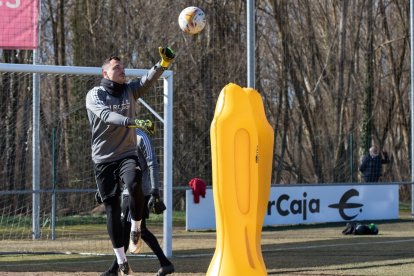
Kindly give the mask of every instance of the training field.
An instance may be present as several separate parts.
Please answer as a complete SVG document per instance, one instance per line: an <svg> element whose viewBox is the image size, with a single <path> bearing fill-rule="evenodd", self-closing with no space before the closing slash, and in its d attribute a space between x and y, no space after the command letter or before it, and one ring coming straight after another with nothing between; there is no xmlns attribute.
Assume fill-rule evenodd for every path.
<svg viewBox="0 0 414 276"><path fill-rule="evenodd" d="M407 214L397 221L378 221L379 232L378 236L344 236L341 232L345 227L344 223L294 226L281 226L264 229L262 236L262 250L267 270L269 275L413 275L414 267L414 220ZM19 255L1 254L0 259L0 275L18 276L16 275L98 275L108 267L112 257L108 256L58 255ZM186 232L183 227L174 227L173 242L173 256L172 260L176 268L176 275L205 275L214 252L215 244L215 232ZM135 275L155 275L159 262L150 255L144 256L128 256ZM152 227L157 236L162 232L161 227Z"/></svg>

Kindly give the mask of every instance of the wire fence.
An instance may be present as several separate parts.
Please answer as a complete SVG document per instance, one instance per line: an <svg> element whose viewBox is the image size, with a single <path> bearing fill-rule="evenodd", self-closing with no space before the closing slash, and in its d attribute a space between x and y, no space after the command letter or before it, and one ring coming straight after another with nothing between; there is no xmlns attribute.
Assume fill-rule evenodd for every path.
<svg viewBox="0 0 414 276"><path fill-rule="evenodd" d="M0 77L0 106L1 116L0 127L4 130L0 134L0 152L4 158L0 160L1 165L0 178L4 181L0 182L0 230L3 241L12 240L23 244L32 238L33 233L31 213L39 210L40 241L59 239L68 242L78 240L81 245L84 237L93 234L94 244L86 244L94 252L104 252L108 250L103 211L95 202L94 197L96 186L93 173L93 166L90 156L90 132L84 104L86 92L99 82L100 76L58 73L48 73L40 74L40 165L40 186L38 190L33 191L32 182L33 178L32 141L33 131L32 104L33 75L29 72L1 72ZM280 155L280 144L276 143L273 170L273 180L274 185L299 184L350 183L363 181L359 168L362 156L358 152L354 135L349 133L342 136L322 135L312 137L313 149L305 147L305 143L298 143L294 151L284 150L284 156ZM193 118L198 109L184 111L190 115L185 122L175 121L174 144L181 150L174 150L173 158L173 211L178 212L185 210L185 189L188 189L188 182L192 177L201 176L211 186L211 149L209 143L209 124L205 122L202 126L198 126L197 133L202 129L203 135L193 135L193 129L182 129L190 123L194 123ZM389 162L381 166L379 183L400 183L400 202L408 202L410 198L411 186L402 184L409 183L409 161L405 154L398 152L389 152ZM164 127L151 112L141 106L138 117L151 119L156 122L157 132L154 141L162 173L164 165ZM161 79L150 93L142 98L163 116L163 83ZM342 152L334 152L333 141L338 141L343 145ZM32 204L34 195L39 196L39 206L34 208ZM38 250L29 245L20 247L22 251ZM336 162L332 162L334 155L340 156ZM179 110L179 106L174 106L175 111Z"/></svg>

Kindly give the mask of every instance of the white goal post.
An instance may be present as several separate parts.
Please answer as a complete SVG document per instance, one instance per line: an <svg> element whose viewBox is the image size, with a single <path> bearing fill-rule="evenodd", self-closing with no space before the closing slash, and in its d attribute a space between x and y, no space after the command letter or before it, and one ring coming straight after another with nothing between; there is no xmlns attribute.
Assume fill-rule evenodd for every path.
<svg viewBox="0 0 414 276"><path fill-rule="evenodd" d="M33 73L33 123L32 128L33 132L32 139L32 169L33 215L33 240L39 236L39 197L38 197L40 186L40 162L39 158L40 152L39 117L40 119L40 95L39 74L53 74L84 75L99 76L103 73L101 67L56 66L49 65L11 64L5 63L0 63L0 72ZM172 188L173 176L172 172L173 146L173 74L171 70L166 70L161 77L163 81L163 108L162 115L158 114L151 106L141 99L138 100L163 124L164 131L163 136L163 199L167 208L163 217L163 248L165 253L168 257L172 257ZM144 69L125 69L126 77L139 77L144 75L149 71Z"/></svg>

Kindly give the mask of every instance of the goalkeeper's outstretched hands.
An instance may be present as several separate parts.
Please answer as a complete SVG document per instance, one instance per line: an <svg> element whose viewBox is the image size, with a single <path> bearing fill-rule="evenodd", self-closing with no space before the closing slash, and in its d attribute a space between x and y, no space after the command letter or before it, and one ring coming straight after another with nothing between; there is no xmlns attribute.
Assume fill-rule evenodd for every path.
<svg viewBox="0 0 414 276"><path fill-rule="evenodd" d="M161 57L161 61L160 64L163 68L167 68L173 60L175 58L175 54L173 50L169 47L159 47L158 49Z"/></svg>

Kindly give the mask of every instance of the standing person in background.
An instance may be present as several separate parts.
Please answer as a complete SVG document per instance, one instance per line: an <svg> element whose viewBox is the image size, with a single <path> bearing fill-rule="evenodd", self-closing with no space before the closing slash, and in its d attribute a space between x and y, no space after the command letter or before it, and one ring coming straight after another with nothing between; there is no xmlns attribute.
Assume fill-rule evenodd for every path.
<svg viewBox="0 0 414 276"><path fill-rule="evenodd" d="M162 276L170 274L174 272L174 266L167 258L162 250L156 237L149 230L146 226L146 220L149 216L150 211L157 213L161 213L165 210L165 206L162 204L163 208L157 208L160 202L159 187L159 166L154 146L149 135L154 135L155 131L154 125L151 121L147 120L145 122L145 128L136 128L138 155L139 161L142 172L142 187L145 198L144 212L141 224L141 238L151 249L157 257L160 263L161 268L158 271L157 276ZM122 196L122 221L124 228L124 238L129 236L131 221L130 219L129 204L130 197L127 189L124 189ZM118 275L118 264L116 258L108 270L100 276L114 276ZM127 237L125 240L125 245L129 244Z"/></svg>
<svg viewBox="0 0 414 276"><path fill-rule="evenodd" d="M363 157L363 159L359 168L359 171L363 174L365 182L378 182L380 177L382 174L382 165L390 163L387 151L382 151L381 155L377 146L373 145L369 150L369 153Z"/></svg>
<svg viewBox="0 0 414 276"><path fill-rule="evenodd" d="M136 114L136 102L159 78L174 58L174 52L169 48L159 47L161 61L154 65L143 78L126 83L124 66L118 57L113 56L105 60L102 66L102 79L100 85L95 87L88 92L86 98L86 109L92 132L91 139L92 159L94 163L95 177L99 194L104 204L107 218L107 229L119 266L122 275L130 275L130 268L124 250L123 228L121 223L120 182L126 186L130 195L129 207L131 214L131 230L129 248L132 253L138 251L142 243L140 236L141 232L141 221L143 213L144 197L141 186L141 176L136 147L137 143L135 130L129 127L142 126L145 122L134 118Z"/></svg>

